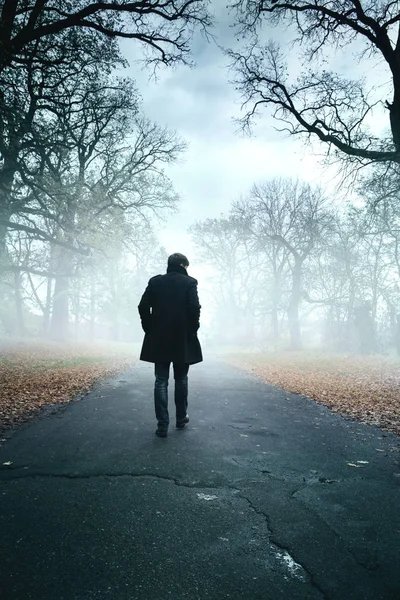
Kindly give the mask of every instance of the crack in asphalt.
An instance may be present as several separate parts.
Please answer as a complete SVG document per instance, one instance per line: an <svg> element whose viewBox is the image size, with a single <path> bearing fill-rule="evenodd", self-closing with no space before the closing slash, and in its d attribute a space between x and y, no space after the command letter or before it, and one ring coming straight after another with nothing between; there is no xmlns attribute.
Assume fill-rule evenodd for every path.
<svg viewBox="0 0 400 600"><path fill-rule="evenodd" d="M177 486L190 489L231 490L247 502L252 511L264 518L272 543L279 549L290 553L290 549L280 543L278 539L274 538L274 533L271 527L269 516L264 512L256 508L249 498L240 493L241 489L229 484L219 485L211 482L199 481L188 482L171 476L161 475L156 473L132 472L94 473L81 474L77 473L38 473L16 474L16 477L0 478L1 483L12 482L19 480L46 478L77 480L85 480L107 478L115 479L120 478L153 479L171 483ZM297 502L301 503L307 511L315 513L318 517L345 548L352 557L356 564L368 571L372 572L379 569L379 563L372 565L358 557L355 550L347 547L343 538L326 519L314 510L297 495L317 481L313 479L289 492L289 496ZM289 483L287 478L274 474L267 470L261 470L251 466L250 468L262 475L266 475L269 479ZM299 562L298 564L302 567L316 589L323 594L324 599L328 600L326 594L315 582L311 573ZM236 459L232 458L233 462L243 467ZM24 469L23 465L14 470Z"/></svg>
<svg viewBox="0 0 400 600"><path fill-rule="evenodd" d="M263 511L257 508L250 499L242 494L239 494L239 497L243 499L247 502L250 509L258 515L263 517L266 523L267 529L269 533L270 539L272 543L275 547L288 553L304 571L309 579L312 585L321 593L324 600L330 600L327 594L320 586L315 580L314 576L308 568L302 563L300 561L289 547L281 543L276 537L271 526L270 519L269 515Z"/></svg>
<svg viewBox="0 0 400 600"><path fill-rule="evenodd" d="M275 475L270 471L266 469L258 468L255 466L251 464L244 464L237 459L233 457L230 457L230 460L236 464L239 467L243 469L250 469L254 471L259 474L266 474L272 479L280 480L282 481L286 481L286 479L280 476L276 475Z"/></svg>
<svg viewBox="0 0 400 600"><path fill-rule="evenodd" d="M341 480L330 479L322 476L315 475L311 475L307 478L300 473L296 475L297 474L292 473L284 475L278 475L271 472L270 470L250 464L245 464L233 457L229 459L239 467L250 469L261 475L265 475L269 479L286 483L294 483L298 484L300 481L305 484L292 492L292 498L299 491L313 485L324 485L337 483Z"/></svg>
<svg viewBox="0 0 400 600"><path fill-rule="evenodd" d="M20 480L46 478L77 480L83 480L107 478L133 478L154 479L168 482L180 487L185 487L195 489L229 489L237 492L241 491L234 486L228 484L220 485L209 482L194 481L192 482L186 482L174 477L161 475L156 473L130 472L100 473L89 473L85 474L73 473L29 473L12 477L1 479L2 483L13 482Z"/></svg>
<svg viewBox="0 0 400 600"><path fill-rule="evenodd" d="M315 514L316 514L319 519L324 522L325 525L334 536L339 540L346 550L353 558L356 564L368 571L373 572L379 570L380 564L378 563L371 565L361 559L357 556L356 551L352 549L346 545L346 541L333 527L324 517L311 507L303 500L296 495L308 487L309 486L305 485L299 488L291 493L291 497L303 505L306 510Z"/></svg>
<svg viewBox="0 0 400 600"><path fill-rule="evenodd" d="M220 490L230 490L236 493L238 498L245 500L252 511L256 514L262 517L265 521L271 544L277 549L288 553L304 571L313 587L321 593L324 600L329 600L328 595L315 580L313 575L309 569L299 561L294 552L287 546L281 543L272 528L269 515L255 506L251 500L243 494L241 489L235 486L228 484L219 485L211 482L197 481L188 482L171 476L162 475L155 473L131 472L118 472L114 473L88 473L84 474L74 473L28 473L19 475L5 479L1 479L2 483L11 482L19 480L47 478L77 480L129 478L139 479L156 480L171 483L179 487L191 489ZM372 567L358 558L355 552L346 546L342 537L323 517L316 513L318 518L322 519L325 524L337 539L341 542L357 564L368 571L374 571L379 568L379 564ZM300 492L310 486L308 482L289 493L289 496L297 502L301 503L307 511L314 512L305 502L296 496ZM264 470L259 472L266 475L272 479L286 481L285 479Z"/></svg>

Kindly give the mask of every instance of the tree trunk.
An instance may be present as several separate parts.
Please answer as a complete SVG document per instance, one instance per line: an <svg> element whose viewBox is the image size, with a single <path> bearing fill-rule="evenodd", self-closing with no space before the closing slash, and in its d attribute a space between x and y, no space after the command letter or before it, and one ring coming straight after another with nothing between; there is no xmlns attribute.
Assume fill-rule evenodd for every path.
<svg viewBox="0 0 400 600"><path fill-rule="evenodd" d="M288 314L290 337L290 346L291 350L298 350L302 349L302 345L301 332L299 318L299 306L301 299L302 261L302 260L296 257L292 273L292 287L288 310Z"/></svg>
<svg viewBox="0 0 400 600"><path fill-rule="evenodd" d="M52 304L53 282L51 277L48 277L46 283L46 298L44 306L43 315L43 336L46 338L50 337L50 324L52 308ZM54 271L54 254L57 250L56 251L54 247L51 243L49 254L49 270L50 272Z"/></svg>
<svg viewBox="0 0 400 600"><path fill-rule="evenodd" d="M273 341L274 351L277 351L279 338L279 324L278 309L279 303L280 281L280 274L278 268L277 262L276 249L274 245L272 258L273 276L272 304L271 311L271 325Z"/></svg>
<svg viewBox="0 0 400 600"><path fill-rule="evenodd" d="M46 300L43 313L43 337L49 337L50 333L50 319L51 315L52 293L52 279L48 276L46 287Z"/></svg>
<svg viewBox="0 0 400 600"><path fill-rule="evenodd" d="M60 248L53 248L53 253L56 274L52 304L52 310L50 328L50 338L59 341L66 341L69 336L69 284L70 262L70 257L66 251Z"/></svg>
<svg viewBox="0 0 400 600"><path fill-rule="evenodd" d="M395 74L393 72L394 93L393 97L393 101L389 105L390 122L393 139L397 151L400 151L400 72L398 67ZM397 55L397 59L399 58Z"/></svg>
<svg viewBox="0 0 400 600"><path fill-rule="evenodd" d="M355 351L355 328L354 324L355 304L355 286L351 275L348 275L350 288L349 289L349 297L347 305L347 320L346 325L344 329L343 335L344 339L344 349Z"/></svg>
<svg viewBox="0 0 400 600"><path fill-rule="evenodd" d="M68 309L69 291L69 277L62 275L57 275L55 282L50 330L50 337L55 340L62 341L66 341L68 337L69 311Z"/></svg>
<svg viewBox="0 0 400 600"><path fill-rule="evenodd" d="M119 323L119 315L117 294L115 282L114 274L112 271L110 274L109 282L111 298L112 305L114 309L111 315L111 319L110 336L112 341L119 341L120 330Z"/></svg>
<svg viewBox="0 0 400 600"><path fill-rule="evenodd" d="M393 334L395 348L396 348L397 355L400 356L400 314L396 314L396 321L394 327L394 336Z"/></svg>
<svg viewBox="0 0 400 600"><path fill-rule="evenodd" d="M277 294L274 285L274 289L272 293L272 298L271 321L271 325L273 342L274 350L277 351L278 344L279 338L279 330L278 307L278 303Z"/></svg>
<svg viewBox="0 0 400 600"><path fill-rule="evenodd" d="M7 227L1 224L1 221L0 224L0 273L3 273L5 271L6 265L7 254L6 249L6 243ZM3 215L2 211L0 211L0 219L1 219Z"/></svg>
<svg viewBox="0 0 400 600"><path fill-rule="evenodd" d="M79 332L80 312L80 285L79 276L76 283L75 302L75 309L74 330L74 340L78 340L79 336Z"/></svg>
<svg viewBox="0 0 400 600"><path fill-rule="evenodd" d="M355 328L357 333L358 351L362 354L369 354L377 351L377 345L375 328L375 324L371 314L370 304L366 301L364 304L358 307L355 311Z"/></svg>
<svg viewBox="0 0 400 600"><path fill-rule="evenodd" d="M71 252L60 247L57 248L53 247L53 255L57 273L54 291L52 316L50 330L50 334L52 339L63 341L67 340L69 336L69 296L70 278L72 270L73 256ZM61 227L59 233L61 240L66 242L72 245L74 241L74 227L76 212L76 197L70 197L66 202L64 210L65 211L60 219Z"/></svg>
<svg viewBox="0 0 400 600"><path fill-rule="evenodd" d="M21 276L20 272L14 271L14 293L16 312L17 318L18 334L22 337L25 335L26 331L24 320L23 309L23 302L21 294Z"/></svg>
<svg viewBox="0 0 400 600"><path fill-rule="evenodd" d="M95 293L96 295L95 283L95 279L93 274L91 274L90 279L90 314L89 331L89 335L90 341L93 341L95 337L95 328L96 304L95 299L96 301Z"/></svg>
<svg viewBox="0 0 400 600"><path fill-rule="evenodd" d="M7 204L9 199L5 193L0 188L0 276L3 277L9 262L6 243L8 229L4 222L8 222L12 215L11 211L7 208Z"/></svg>
<svg viewBox="0 0 400 600"><path fill-rule="evenodd" d="M276 274L274 274L274 281L272 293L271 323L273 342L274 350L277 351L279 339L279 319L278 315L279 297L279 277L276 277Z"/></svg>
<svg viewBox="0 0 400 600"><path fill-rule="evenodd" d="M0 276L7 265L8 267L8 260L6 244L6 238L8 229L4 222L8 222L13 214L13 210L11 208L11 196L14 178L16 170L15 166L16 162L9 159L5 158L4 162L0 171Z"/></svg>

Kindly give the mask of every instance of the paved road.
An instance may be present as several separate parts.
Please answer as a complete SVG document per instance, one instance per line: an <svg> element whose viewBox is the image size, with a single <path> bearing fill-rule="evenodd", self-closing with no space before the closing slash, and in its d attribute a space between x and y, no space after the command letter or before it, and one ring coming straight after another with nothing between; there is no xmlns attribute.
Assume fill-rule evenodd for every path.
<svg viewBox="0 0 400 600"><path fill-rule="evenodd" d="M2 600L184 600L222 599L247 600L387 600L400 598L400 440L377 429L347 421L305 398L288 394L214 360L191 369L190 425L180 432L171 427L168 439L156 438L152 402L152 367L146 364L99 386L83 400L19 430L0 450L0 465L12 460L12 467L0 467L0 596Z"/></svg>

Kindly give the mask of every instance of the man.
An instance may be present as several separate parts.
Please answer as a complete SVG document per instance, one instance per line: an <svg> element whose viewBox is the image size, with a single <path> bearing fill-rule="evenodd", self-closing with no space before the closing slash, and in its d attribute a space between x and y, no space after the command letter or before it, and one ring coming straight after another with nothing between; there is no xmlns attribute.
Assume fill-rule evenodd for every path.
<svg viewBox="0 0 400 600"><path fill-rule="evenodd" d="M187 412L188 400L188 366L202 361L202 353L197 334L199 327L200 307L197 290L197 280L188 275L187 270L189 263L187 257L179 253L175 253L168 257L167 274L151 277L138 307L143 329L145 333L140 359L144 361L155 363L155 382L154 395L157 424L156 436L167 437L169 423L168 402L168 385L170 365L172 361L175 384L176 427L182 429L190 420Z"/></svg>

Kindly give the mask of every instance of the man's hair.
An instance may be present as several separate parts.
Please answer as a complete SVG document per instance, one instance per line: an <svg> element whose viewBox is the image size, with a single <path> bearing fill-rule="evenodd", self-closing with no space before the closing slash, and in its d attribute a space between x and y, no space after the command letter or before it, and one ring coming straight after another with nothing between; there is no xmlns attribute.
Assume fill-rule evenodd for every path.
<svg viewBox="0 0 400 600"><path fill-rule="evenodd" d="M189 261L186 256L180 253L174 253L168 257L168 266L174 266L172 267L181 266L189 267Z"/></svg>

